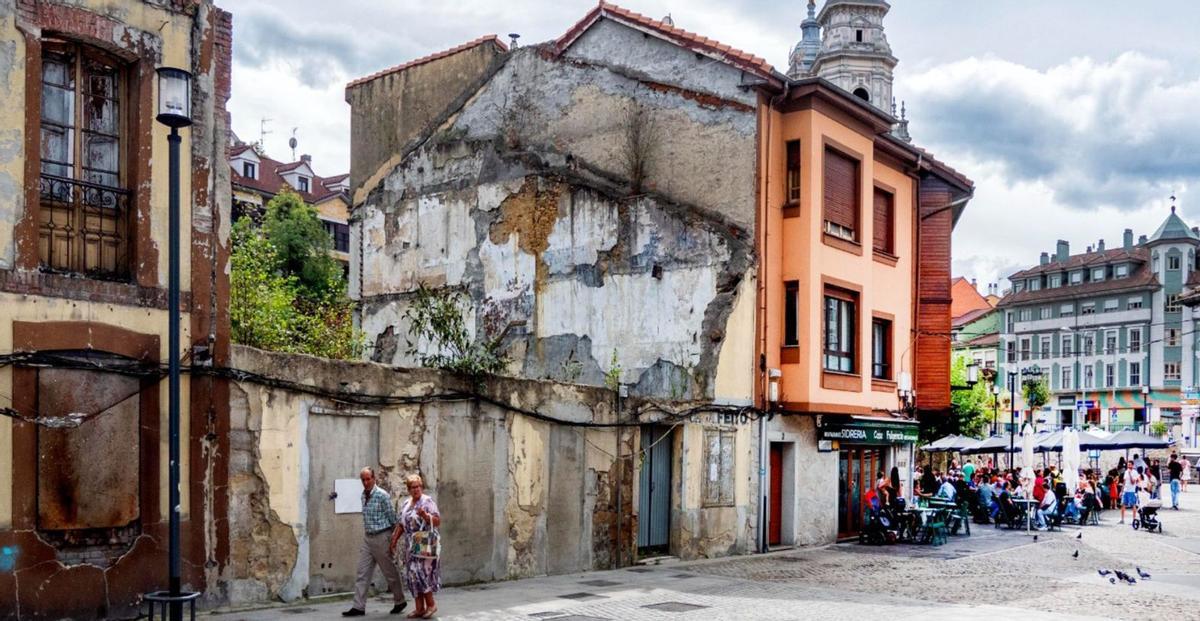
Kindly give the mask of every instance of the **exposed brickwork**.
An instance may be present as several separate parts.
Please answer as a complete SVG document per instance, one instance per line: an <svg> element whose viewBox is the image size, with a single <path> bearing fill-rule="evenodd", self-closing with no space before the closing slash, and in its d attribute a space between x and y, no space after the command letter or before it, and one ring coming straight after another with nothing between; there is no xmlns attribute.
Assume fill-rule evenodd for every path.
<svg viewBox="0 0 1200 621"><path fill-rule="evenodd" d="M0 292L69 299L101 303L126 305L167 309L167 289L143 287L133 284L34 271L10 271L0 270ZM181 310L189 313L191 308L191 295L187 292L181 292Z"/></svg>

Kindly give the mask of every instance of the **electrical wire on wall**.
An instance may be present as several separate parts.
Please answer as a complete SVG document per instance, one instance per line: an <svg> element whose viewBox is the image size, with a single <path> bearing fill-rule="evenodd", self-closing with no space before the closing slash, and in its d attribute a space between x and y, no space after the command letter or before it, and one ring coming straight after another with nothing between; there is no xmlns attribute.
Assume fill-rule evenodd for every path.
<svg viewBox="0 0 1200 621"><path fill-rule="evenodd" d="M381 407L424 404L436 402L454 402L473 401L488 404L508 412L559 425L592 428L633 428L675 421L684 421L700 415L711 414L724 418L732 423L755 421L771 414L753 406L701 404L683 408L673 408L651 401L641 401L631 410L634 420L627 422L600 422L564 419L545 414L537 410L516 406L501 399L476 391L457 391L403 396L334 390L320 386L235 368L192 365L183 365L180 370L194 376L209 376L297 392L328 400L338 404L365 407ZM74 353L43 351L24 351L0 355L0 367L13 366L107 372L149 380L159 380L166 376L166 365L107 356L92 358ZM39 412L23 413L11 408L0 408L0 415L48 428L67 428L76 427L146 389L146 380L140 387L97 411L61 413ZM651 420L639 420L655 414L661 415Z"/></svg>

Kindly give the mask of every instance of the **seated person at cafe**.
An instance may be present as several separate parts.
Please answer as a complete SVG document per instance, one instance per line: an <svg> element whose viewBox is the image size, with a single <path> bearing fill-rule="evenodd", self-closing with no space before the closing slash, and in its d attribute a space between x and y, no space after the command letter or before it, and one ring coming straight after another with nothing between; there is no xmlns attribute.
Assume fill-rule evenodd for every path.
<svg viewBox="0 0 1200 621"><path fill-rule="evenodd" d="M938 490L936 497L950 501L955 500L957 492L951 477L947 476Z"/></svg>
<svg viewBox="0 0 1200 621"><path fill-rule="evenodd" d="M1038 506L1037 512L1035 516L1035 522L1037 530L1046 530L1048 523L1047 518L1052 517L1056 514L1056 510L1057 500L1054 494L1050 489L1049 483L1043 483L1042 490L1043 494Z"/></svg>
<svg viewBox="0 0 1200 621"><path fill-rule="evenodd" d="M977 521L984 524L990 522L989 517L992 513L994 490L991 484L981 480L981 476L976 474L975 478L977 483L976 488L977 501L974 510L974 514Z"/></svg>
<svg viewBox="0 0 1200 621"><path fill-rule="evenodd" d="M1040 503L1043 499L1045 491L1048 487L1045 483L1045 479L1041 470L1039 469L1034 471L1035 477L1033 487L1033 498Z"/></svg>

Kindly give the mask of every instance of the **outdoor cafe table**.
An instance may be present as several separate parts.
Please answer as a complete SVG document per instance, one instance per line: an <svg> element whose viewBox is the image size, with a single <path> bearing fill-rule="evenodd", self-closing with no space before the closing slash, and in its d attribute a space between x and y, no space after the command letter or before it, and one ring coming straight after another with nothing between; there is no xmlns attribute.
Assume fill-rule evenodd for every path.
<svg viewBox="0 0 1200 621"><path fill-rule="evenodd" d="M1028 498L1011 498L1014 505L1022 507L1027 521L1027 529L1031 528L1033 513L1033 511L1039 503L1036 499Z"/></svg>

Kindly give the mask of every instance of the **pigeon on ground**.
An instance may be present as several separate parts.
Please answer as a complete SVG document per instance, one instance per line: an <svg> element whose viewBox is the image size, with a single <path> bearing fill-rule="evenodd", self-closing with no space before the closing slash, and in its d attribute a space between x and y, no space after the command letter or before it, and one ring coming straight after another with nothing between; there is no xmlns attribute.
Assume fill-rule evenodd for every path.
<svg viewBox="0 0 1200 621"><path fill-rule="evenodd" d="M1106 569L1098 569L1098 574L1103 577L1103 576L1107 576L1111 574L1112 573L1110 570Z"/></svg>
<svg viewBox="0 0 1200 621"><path fill-rule="evenodd" d="M1150 574L1145 572L1139 567L1135 567L1136 570L1139 576L1143 579L1148 579L1152 576Z"/></svg>
<svg viewBox="0 0 1200 621"><path fill-rule="evenodd" d="M1033 537L1033 541L1036 542L1038 541L1038 535L1035 534Z"/></svg>
<svg viewBox="0 0 1200 621"><path fill-rule="evenodd" d="M1076 539L1081 539L1082 537L1082 532L1080 532L1079 534L1078 532Z"/></svg>
<svg viewBox="0 0 1200 621"><path fill-rule="evenodd" d="M1123 572L1119 570L1115 570L1115 576L1119 579L1123 581L1127 581L1129 578L1129 576Z"/></svg>
<svg viewBox="0 0 1200 621"><path fill-rule="evenodd" d="M1131 577L1129 577L1127 582L1129 583L1127 584L1133 585L1137 583L1137 580Z"/></svg>
<svg viewBox="0 0 1200 621"><path fill-rule="evenodd" d="M1111 585L1116 583L1116 578L1112 577L1108 577L1110 578L1108 579Z"/></svg>
<svg viewBox="0 0 1200 621"><path fill-rule="evenodd" d="M1079 551L1077 550L1073 553L1072 557L1077 559L1079 556Z"/></svg>

